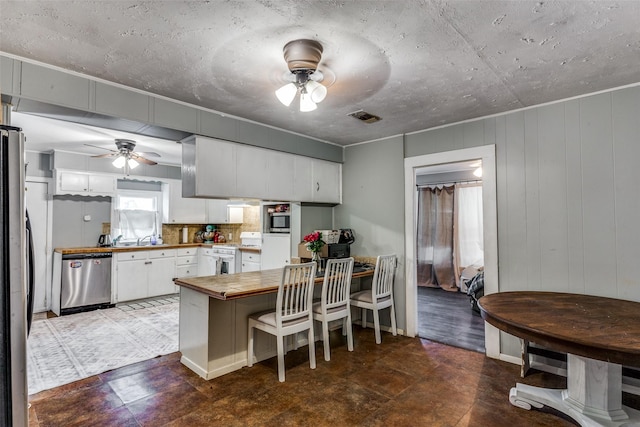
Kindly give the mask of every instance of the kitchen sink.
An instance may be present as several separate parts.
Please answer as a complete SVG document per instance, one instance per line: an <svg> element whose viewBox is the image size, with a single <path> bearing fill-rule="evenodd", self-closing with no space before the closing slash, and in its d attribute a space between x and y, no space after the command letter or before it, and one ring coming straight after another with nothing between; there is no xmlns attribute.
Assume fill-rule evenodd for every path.
<svg viewBox="0 0 640 427"><path fill-rule="evenodd" d="M167 246L169 245L164 243L153 245L148 242L142 243L143 244L138 244L134 242L128 243L130 242L126 242L120 243L120 242L114 247L123 248L133 248L154 247L162 247Z"/></svg>

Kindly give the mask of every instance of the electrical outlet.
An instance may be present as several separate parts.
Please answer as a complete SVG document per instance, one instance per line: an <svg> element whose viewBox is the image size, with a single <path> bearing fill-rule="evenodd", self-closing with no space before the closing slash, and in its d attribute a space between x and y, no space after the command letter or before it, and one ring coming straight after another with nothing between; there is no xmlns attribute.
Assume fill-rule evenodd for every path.
<svg viewBox="0 0 640 427"><path fill-rule="evenodd" d="M228 240L231 241L233 240L233 233L230 232L228 235Z"/></svg>

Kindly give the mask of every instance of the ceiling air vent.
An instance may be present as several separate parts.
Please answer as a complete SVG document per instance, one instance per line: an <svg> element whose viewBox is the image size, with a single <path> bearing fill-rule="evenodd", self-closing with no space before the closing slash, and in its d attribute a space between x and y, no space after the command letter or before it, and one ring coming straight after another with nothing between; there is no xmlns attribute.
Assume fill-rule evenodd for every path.
<svg viewBox="0 0 640 427"><path fill-rule="evenodd" d="M374 123L381 120L381 118L380 117L366 112L362 110L359 110L348 114L348 116L350 116L362 121L366 123Z"/></svg>

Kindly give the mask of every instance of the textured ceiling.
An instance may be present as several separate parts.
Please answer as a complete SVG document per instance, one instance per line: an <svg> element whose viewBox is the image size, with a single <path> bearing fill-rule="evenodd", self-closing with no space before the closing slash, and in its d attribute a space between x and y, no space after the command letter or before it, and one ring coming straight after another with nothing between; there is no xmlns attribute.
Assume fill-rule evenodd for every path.
<svg viewBox="0 0 640 427"><path fill-rule="evenodd" d="M373 1L262 0L230 1L0 1L0 50L132 87L339 144L348 144L409 132L629 84L640 82L640 2L636 1ZM282 75L287 69L281 51L285 43L296 38L310 38L320 41L325 48L320 67L329 78L328 96L315 111L306 114L280 104L272 92L285 83ZM367 125L346 115L360 109L382 117L380 122Z"/></svg>

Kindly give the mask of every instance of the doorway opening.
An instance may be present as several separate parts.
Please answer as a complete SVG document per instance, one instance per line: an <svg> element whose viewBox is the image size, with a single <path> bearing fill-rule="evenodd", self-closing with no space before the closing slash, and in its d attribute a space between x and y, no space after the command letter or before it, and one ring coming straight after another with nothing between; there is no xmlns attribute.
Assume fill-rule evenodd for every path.
<svg viewBox="0 0 640 427"><path fill-rule="evenodd" d="M482 212L484 263L484 293L488 294L498 292L497 243L497 216L496 193L495 145L483 146L427 155L405 158L405 227L406 279L407 335L412 336L418 335L419 320L418 311L418 270L419 262L417 237L418 223L418 193L416 189L419 181L418 176L427 168L436 166L440 167L459 162L470 162L481 160L483 173L482 180ZM500 351L500 339L498 330L485 323L484 328L484 348L487 356L499 359Z"/></svg>
<svg viewBox="0 0 640 427"><path fill-rule="evenodd" d="M417 213L416 245L417 265L416 275L418 318L417 333L419 337L479 352L484 353L484 325L476 301L484 292L484 266L482 190L482 164L480 158L472 161L449 163L416 169Z"/></svg>

